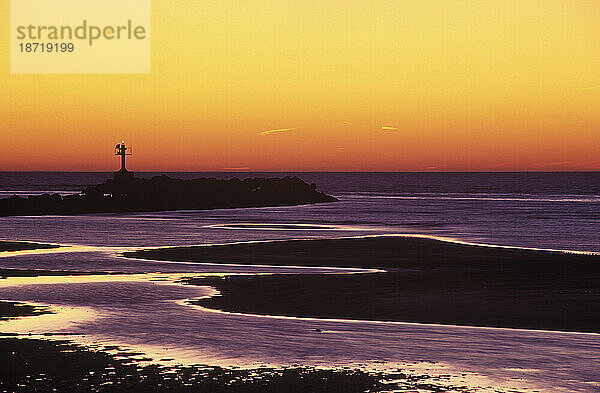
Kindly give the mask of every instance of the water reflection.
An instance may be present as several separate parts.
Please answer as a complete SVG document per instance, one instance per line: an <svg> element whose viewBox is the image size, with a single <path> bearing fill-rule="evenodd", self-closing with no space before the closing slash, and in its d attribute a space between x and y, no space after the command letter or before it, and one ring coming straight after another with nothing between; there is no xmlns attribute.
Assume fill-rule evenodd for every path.
<svg viewBox="0 0 600 393"><path fill-rule="evenodd" d="M575 389L584 391L597 382L600 363L596 356L600 351L600 335L432 325L257 316L218 312L191 305L186 300L216 294L211 287L180 285L177 281L188 274L144 274L101 276L10 278L0 282L0 298L53 305L58 314L0 323L1 330L25 333L68 333L85 335L85 339L110 344L133 346L159 358L172 358L190 364L199 363L228 366L288 365L293 364L326 366L357 365L374 369L405 367L409 364L417 371L453 373L455 383L462 376L464 383L483 383L496 387L534 387L556 391ZM265 269L245 266L245 273L265 273Z"/></svg>

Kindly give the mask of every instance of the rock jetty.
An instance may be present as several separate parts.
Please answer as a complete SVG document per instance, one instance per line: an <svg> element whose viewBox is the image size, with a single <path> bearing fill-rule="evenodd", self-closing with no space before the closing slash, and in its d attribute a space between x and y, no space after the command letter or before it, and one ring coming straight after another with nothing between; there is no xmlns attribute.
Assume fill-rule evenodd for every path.
<svg viewBox="0 0 600 393"><path fill-rule="evenodd" d="M179 210L198 210L228 208L283 206L333 202L338 199L316 190L316 184L307 184L298 177L233 179L224 180L212 178L202 178L190 180L177 179L162 175L148 179L131 176L120 176L116 173L114 179L110 179L101 184L88 187L79 194L63 196L56 194L48 194L26 197L14 196L0 200L0 216L23 215L70 215L92 213L137 212Z"/></svg>

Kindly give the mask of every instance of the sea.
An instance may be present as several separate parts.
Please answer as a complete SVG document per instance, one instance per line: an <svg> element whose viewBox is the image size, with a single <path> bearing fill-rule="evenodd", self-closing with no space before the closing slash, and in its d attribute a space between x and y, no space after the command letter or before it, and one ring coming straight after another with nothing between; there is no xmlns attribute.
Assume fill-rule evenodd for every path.
<svg viewBox="0 0 600 393"><path fill-rule="evenodd" d="M243 173L163 173L185 179L203 177L232 178L296 176L337 198L339 202L298 206L61 216L0 217L0 240L31 241L69 245L62 249L0 253L0 268L114 272L108 276L8 278L0 281L0 299L50 306L56 313L0 322L0 332L12 332L47 338L46 333L96 347L116 345L141 352L155 361L242 367L301 365L324 367L351 367L388 371L400 368L406 373L432 376L431 383L468 387L470 392L600 392L600 334L409 323L262 316L220 312L191 305L189 299L218 295L213 288L178 284L179 279L195 275L317 273L358 273L348 269L239 265L236 260L223 264L134 260L120 256L122 251L167 246L384 235L420 236L485 245L600 253L600 172L388 173L361 172ZM48 193L73 194L112 177L111 172L0 172L0 198ZM160 174L148 172L135 174L144 178Z"/></svg>
<svg viewBox="0 0 600 393"><path fill-rule="evenodd" d="M131 214L127 216L143 218L182 218L181 225L188 229L196 224L207 224L234 226L241 223L255 225L244 229L253 231L261 238L282 237L272 232L288 229L292 236L324 236L324 232L406 233L439 236L475 243L522 247L590 252L600 252L600 172L510 172L464 173L380 173L357 172L245 173L175 172L166 175L186 179L202 177L232 178L297 176L309 183L315 183L318 189L338 198L341 202L290 208L272 208ZM81 192L86 186L100 183L113 176L111 172L0 172L0 198L48 193L69 194ZM163 245L152 243L158 239L151 235L149 239L134 239L125 227L119 234L122 242L109 233L99 237L95 243L107 245ZM20 228L19 219L2 219L0 229L7 235L16 234L32 239L39 239L31 229ZM187 242L189 231L170 233L165 238L178 244ZM228 233L221 239L212 230L206 239L192 239L214 242L233 240ZM140 172L137 176L148 178L162 173ZM297 224L307 226L300 230ZM122 215L112 215L118 220ZM165 233L155 235L162 238Z"/></svg>

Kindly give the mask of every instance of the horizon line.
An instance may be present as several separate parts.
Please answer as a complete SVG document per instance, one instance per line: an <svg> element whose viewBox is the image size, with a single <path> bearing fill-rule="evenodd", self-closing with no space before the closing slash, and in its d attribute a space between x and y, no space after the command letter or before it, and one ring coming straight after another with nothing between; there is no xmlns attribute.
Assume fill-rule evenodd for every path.
<svg viewBox="0 0 600 393"><path fill-rule="evenodd" d="M563 173L600 172L600 169L575 169L553 170L529 169L499 170L487 170L483 169L465 170L350 170L260 170L222 170L224 169L214 170L207 169L199 170L178 169L164 170L160 170L146 169L137 171L129 171L135 173ZM18 170L0 170L0 173L114 173L114 170Z"/></svg>

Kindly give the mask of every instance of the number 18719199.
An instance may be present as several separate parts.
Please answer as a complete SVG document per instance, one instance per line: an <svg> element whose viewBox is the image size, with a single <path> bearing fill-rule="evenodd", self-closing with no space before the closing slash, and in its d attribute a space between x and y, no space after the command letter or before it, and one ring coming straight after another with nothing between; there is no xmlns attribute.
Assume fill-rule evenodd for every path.
<svg viewBox="0 0 600 393"><path fill-rule="evenodd" d="M41 43L33 42L31 43L20 43L19 46L20 52L25 53L35 53L37 52L48 53L56 52L61 53L70 52L74 52L75 48L73 43Z"/></svg>

